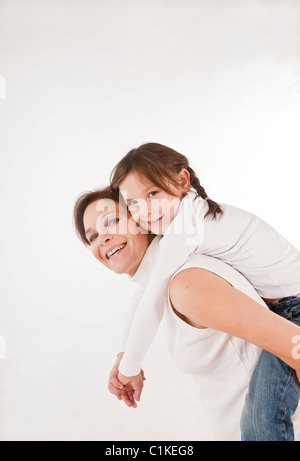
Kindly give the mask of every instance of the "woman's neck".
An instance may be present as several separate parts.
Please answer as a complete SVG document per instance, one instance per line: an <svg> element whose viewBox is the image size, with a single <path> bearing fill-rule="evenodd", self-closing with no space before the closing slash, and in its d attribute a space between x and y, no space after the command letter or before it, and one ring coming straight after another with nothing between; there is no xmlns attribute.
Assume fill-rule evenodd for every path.
<svg viewBox="0 0 300 461"><path fill-rule="evenodd" d="M137 269L134 274L130 279L132 281L141 285L144 285L147 281L149 277L150 272L152 269L155 259L156 255L158 254L159 246L160 236L152 235L149 234L149 244L144 253Z"/></svg>

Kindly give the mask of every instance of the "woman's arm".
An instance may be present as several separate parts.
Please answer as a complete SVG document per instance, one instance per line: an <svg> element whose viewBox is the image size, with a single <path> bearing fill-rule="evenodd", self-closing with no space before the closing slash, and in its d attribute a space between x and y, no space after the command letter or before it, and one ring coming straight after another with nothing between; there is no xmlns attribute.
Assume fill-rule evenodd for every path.
<svg viewBox="0 0 300 461"><path fill-rule="evenodd" d="M221 331L245 340L272 353L296 370L299 380L300 372L300 359L296 358L292 351L294 347L293 338L300 334L300 327L278 315L274 313L235 288L222 278L208 270L197 268L191 268L180 272L172 281L170 285L170 299L173 307L193 325L199 328L210 328Z"/></svg>

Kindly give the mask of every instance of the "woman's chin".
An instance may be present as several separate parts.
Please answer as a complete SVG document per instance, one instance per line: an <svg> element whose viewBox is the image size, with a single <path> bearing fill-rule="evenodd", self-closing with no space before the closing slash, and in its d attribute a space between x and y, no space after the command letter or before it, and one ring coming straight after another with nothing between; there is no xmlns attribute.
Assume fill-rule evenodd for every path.
<svg viewBox="0 0 300 461"><path fill-rule="evenodd" d="M124 259L126 258L120 258L120 260L112 261L110 265L109 266L111 270L117 274L128 274L130 270L130 261Z"/></svg>
<svg viewBox="0 0 300 461"><path fill-rule="evenodd" d="M117 274L121 274L126 273L126 269L128 269L128 265L125 264L120 261L116 262L111 263L113 264L109 264L109 268L114 272Z"/></svg>

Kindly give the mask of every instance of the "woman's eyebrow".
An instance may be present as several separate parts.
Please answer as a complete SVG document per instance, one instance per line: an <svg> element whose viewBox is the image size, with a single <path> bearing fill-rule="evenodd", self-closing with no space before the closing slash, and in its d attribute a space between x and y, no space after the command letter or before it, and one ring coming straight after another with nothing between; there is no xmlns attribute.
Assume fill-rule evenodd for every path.
<svg viewBox="0 0 300 461"><path fill-rule="evenodd" d="M101 220L104 219L104 217L111 213L114 213L114 211L109 211L107 212L102 215L96 220L101 219ZM93 230L93 228L88 228L86 232L85 233L86 237L87 235L87 234Z"/></svg>
<svg viewBox="0 0 300 461"><path fill-rule="evenodd" d="M126 198L126 204L127 204L133 200L136 200L136 198L132 199L134 198Z"/></svg>

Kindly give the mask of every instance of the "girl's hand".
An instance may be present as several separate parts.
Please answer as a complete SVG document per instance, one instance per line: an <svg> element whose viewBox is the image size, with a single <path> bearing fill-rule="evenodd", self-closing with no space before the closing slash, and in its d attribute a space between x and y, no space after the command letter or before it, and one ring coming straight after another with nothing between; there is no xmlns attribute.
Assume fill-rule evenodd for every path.
<svg viewBox="0 0 300 461"><path fill-rule="evenodd" d="M118 377L118 371L119 365L124 353L122 352L118 354L117 359L110 373L109 377L108 386L108 390L113 394L118 396L123 388L122 382L118 381L117 375Z"/></svg>
<svg viewBox="0 0 300 461"><path fill-rule="evenodd" d="M123 384L125 390L132 393L132 395L136 401L140 401L141 394L143 387L145 378L144 375L143 370L141 370L140 374L135 376L129 377L125 376L120 373L118 373L117 380Z"/></svg>
<svg viewBox="0 0 300 461"><path fill-rule="evenodd" d="M124 353L119 353L116 361L110 373L109 377L108 386L108 390L120 400L123 400L125 404L129 407L137 408L137 405L135 401L134 392L133 388L129 386L125 386L119 381L118 376L118 371L119 365ZM144 376L143 369L140 374L143 380L145 379ZM140 392L139 395L140 397Z"/></svg>

